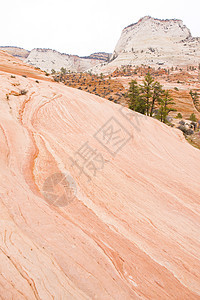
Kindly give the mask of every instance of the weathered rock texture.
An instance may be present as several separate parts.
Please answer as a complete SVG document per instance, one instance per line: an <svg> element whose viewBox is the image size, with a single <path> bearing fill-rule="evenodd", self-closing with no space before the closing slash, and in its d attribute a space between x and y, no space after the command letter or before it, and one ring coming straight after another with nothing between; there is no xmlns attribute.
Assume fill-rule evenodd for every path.
<svg viewBox="0 0 200 300"><path fill-rule="evenodd" d="M165 67L191 65L198 65L200 58L200 38L192 37L189 29L185 26L181 20L172 19L170 20L164 20L156 19L148 16L141 19L136 23L130 25L123 29L121 36L116 46L111 58L111 62L100 69L99 66L95 70L99 72L108 72L112 71L117 67L124 65L140 65L142 64L152 66L160 66Z"/></svg>
<svg viewBox="0 0 200 300"><path fill-rule="evenodd" d="M22 48L9 46L2 46L0 49L16 57L33 66L45 71L49 72L53 69L58 72L63 66L67 71L78 72L83 72L97 65L108 61L111 55L104 52L100 52L94 53L88 56L82 57L75 55L70 55L56 51L57 50L39 48L29 51Z"/></svg>
<svg viewBox="0 0 200 300"><path fill-rule="evenodd" d="M81 58L91 58L100 60L101 62L103 61L107 62L110 58L112 54L103 52L95 52L97 53L92 53L91 55L83 57Z"/></svg>
<svg viewBox="0 0 200 300"><path fill-rule="evenodd" d="M4 72L8 72L12 74L13 75L20 75L26 77L30 77L36 79L40 79L49 81L53 81L53 79L46 76L45 77L45 72L42 71L37 69L34 67L29 65L22 62L21 59L15 58L11 55L6 52L8 51L1 51L0 49L0 70Z"/></svg>
<svg viewBox="0 0 200 300"><path fill-rule="evenodd" d="M180 299L200 299L200 184L200 152L186 142L180 131L171 128L153 119L133 113L131 123L123 114L129 113L128 109L119 112L120 106L88 93L59 84L40 80L39 85L33 77L27 78L18 75L11 79L10 66L6 71L6 62L3 69L0 67L0 215L0 295L3 300L20 299ZM46 178L58 172L70 172L77 184L76 198L65 207L50 206L45 200L41 191ZM85 142L104 156L105 164L90 181L74 164L70 160ZM119 147L119 140L115 138L108 144L102 139L104 146L93 136L111 117L116 126L123 126L124 138L131 134L131 138L114 157L105 147ZM27 90L27 95L18 95L21 89ZM18 66L22 75L27 66Z"/></svg>
<svg viewBox="0 0 200 300"><path fill-rule="evenodd" d="M62 53L59 52L54 50L48 49L34 49L30 52L29 56L23 61L25 62L48 72L49 72L53 69L56 71L60 71L61 67L66 68L67 71L78 72L83 72L103 62L108 60L108 55L98 53L87 57L80 57L76 55L70 55Z"/></svg>
<svg viewBox="0 0 200 300"><path fill-rule="evenodd" d="M7 46L1 46L0 49L1 50L5 51L10 54L21 59L22 60L26 59L28 56L30 52L30 51L24 49L19 47Z"/></svg>

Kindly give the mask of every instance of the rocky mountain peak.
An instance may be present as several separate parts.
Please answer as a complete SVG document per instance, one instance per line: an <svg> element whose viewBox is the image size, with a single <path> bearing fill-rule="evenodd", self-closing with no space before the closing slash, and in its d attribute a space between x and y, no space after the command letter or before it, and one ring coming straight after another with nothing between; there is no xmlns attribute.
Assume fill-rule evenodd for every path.
<svg viewBox="0 0 200 300"><path fill-rule="evenodd" d="M109 72L123 65L130 65L134 66L142 64L155 67L162 65L165 67L189 65L197 65L200 60L200 38L192 37L190 30L185 26L182 20L176 19L167 19L165 20L154 18L150 16L145 16L136 23L131 24L123 29L119 40L111 57L109 64L103 67L99 72Z"/></svg>

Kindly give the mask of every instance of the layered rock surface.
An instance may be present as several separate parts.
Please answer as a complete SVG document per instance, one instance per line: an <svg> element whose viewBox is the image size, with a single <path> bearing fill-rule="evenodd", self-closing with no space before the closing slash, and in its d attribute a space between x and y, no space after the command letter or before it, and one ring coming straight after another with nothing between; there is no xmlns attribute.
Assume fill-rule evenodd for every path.
<svg viewBox="0 0 200 300"><path fill-rule="evenodd" d="M172 19L170 20L164 20L156 19L148 16L141 19L136 23L130 25L123 29L121 36L116 46L111 58L111 62L100 69L98 65L95 70L98 72L111 72L117 67L124 65L142 65L162 67L193 65L198 65L200 60L200 38L192 37L190 30L185 26L181 20Z"/></svg>
<svg viewBox="0 0 200 300"><path fill-rule="evenodd" d="M0 257L0 294L2 299L193 299L200 299L200 206L200 188L199 184L200 172L200 152L187 143L180 132L153 119L131 112L127 109L91 94L55 83L41 80L36 84L34 74L29 73L29 78L22 77L27 66L22 64L18 66L18 75L11 79L10 56L4 57L4 67L0 66L0 153ZM64 206L51 205L44 199L43 187L46 179L59 172L70 174L76 182L77 190L74 199ZM71 160L85 143L102 155L105 161L104 166L95 174L85 164L84 171L90 172L91 180L74 165ZM122 130L121 139L104 139L106 130L105 124L110 124L108 132ZM27 95L19 95L22 88L27 91ZM118 153L113 156L113 150L120 147ZM90 160L94 158L91 153Z"/></svg>
<svg viewBox="0 0 200 300"><path fill-rule="evenodd" d="M0 50L6 51L8 53L23 60L27 58L30 52L30 51L27 50L19 47L7 46L2 46L1 48L0 46Z"/></svg>
<svg viewBox="0 0 200 300"><path fill-rule="evenodd" d="M4 72L7 72L13 75L13 76L18 75L20 75L26 77L30 77L36 79L40 79L50 81L54 80L53 79L46 76L45 77L45 72L42 71L37 69L34 67L29 65L22 62L21 59L15 58L11 55L6 52L8 51L1 51L0 49L0 70Z"/></svg>
<svg viewBox="0 0 200 300"><path fill-rule="evenodd" d="M30 51L26 50L22 48L9 46L2 46L0 49L15 57L19 58L26 63L45 71L49 72L53 69L56 71L60 71L61 67L66 68L67 71L78 72L83 72L101 63L108 61L111 55L104 52L100 52L94 53L88 56L82 57L77 56L79 55L70 55L56 51L51 49L37 48Z"/></svg>
<svg viewBox="0 0 200 300"><path fill-rule="evenodd" d="M29 56L23 61L25 62L48 72L50 73L53 68L55 71L60 71L61 67L66 68L67 71L76 72L83 72L107 60L108 56L104 54L100 55L100 53L95 55L94 53L93 55L86 57L81 57L74 55L70 55L62 53L59 52L54 50L48 49L34 49L30 52Z"/></svg>
<svg viewBox="0 0 200 300"><path fill-rule="evenodd" d="M104 52L95 52L97 53L92 53L91 55L84 57L81 58L90 58L97 59L102 62L103 61L107 62L107 60L108 62L112 54Z"/></svg>

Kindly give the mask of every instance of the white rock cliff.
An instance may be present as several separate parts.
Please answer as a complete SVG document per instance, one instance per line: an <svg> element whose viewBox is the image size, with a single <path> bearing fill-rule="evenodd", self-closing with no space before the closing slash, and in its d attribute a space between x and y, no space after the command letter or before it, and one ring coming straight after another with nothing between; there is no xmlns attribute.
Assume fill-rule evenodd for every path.
<svg viewBox="0 0 200 300"><path fill-rule="evenodd" d="M99 65L95 70L101 72L111 71L123 65L140 65L142 64L152 66L161 66L165 67L191 65L197 65L200 61L200 38L196 38L192 37L190 30L185 26L181 20L174 19L168 20L161 20L146 16L134 24L132 24L123 29L121 36L117 44L110 60L110 63L102 66L100 71Z"/></svg>
<svg viewBox="0 0 200 300"><path fill-rule="evenodd" d="M97 65L106 60L106 54L101 56L100 57L100 53L96 54L86 57L80 57L76 55L70 55L53 50L49 49L42 49L38 48L40 49L34 49L30 52L29 56L23 61L25 62L48 72L51 72L52 69L56 70L54 71L59 71L62 67L66 68L67 72L69 70L73 72L83 72Z"/></svg>

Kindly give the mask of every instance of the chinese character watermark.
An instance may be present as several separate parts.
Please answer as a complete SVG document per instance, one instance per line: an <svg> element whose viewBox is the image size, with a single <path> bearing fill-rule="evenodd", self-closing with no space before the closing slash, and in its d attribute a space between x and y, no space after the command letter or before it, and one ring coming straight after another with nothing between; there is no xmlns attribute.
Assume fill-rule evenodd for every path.
<svg viewBox="0 0 200 300"><path fill-rule="evenodd" d="M71 202L73 201L76 196L77 190L76 183L73 178L69 175L61 173L55 173L47 178L43 184L42 193L45 199L48 204L60 207L63 207L67 205Z"/></svg>
<svg viewBox="0 0 200 300"><path fill-rule="evenodd" d="M97 152L97 150L92 148L89 144L90 143L86 142L75 152L75 158L69 157L72 162L72 166L76 166L79 170L79 175L80 175L84 174L88 179L88 181L90 181L92 176L96 176L97 172L98 171L103 169L104 165L104 159L101 153Z"/></svg>
<svg viewBox="0 0 200 300"><path fill-rule="evenodd" d="M141 125L138 118L144 117L122 106L121 107L118 112L123 116L122 120L118 121L115 117L111 117L93 136L106 150L110 154L115 157L118 152L132 139L132 135L130 133L121 123L124 118L138 131L141 131ZM53 205L60 207L66 206L68 204L76 197L77 190L76 183L70 175L66 175L62 173L55 173L46 179L43 186L42 193L44 197L48 204ZM74 154L74 157L69 157L72 163L71 167L76 167L79 171L79 176L83 175L86 176L88 181L90 181L92 177L96 177L99 171L103 170L105 163L103 155L98 151L91 146L87 140Z"/></svg>
<svg viewBox="0 0 200 300"><path fill-rule="evenodd" d="M116 118L112 117L94 134L94 137L110 154L114 156L129 142L132 137L131 135L126 129Z"/></svg>

